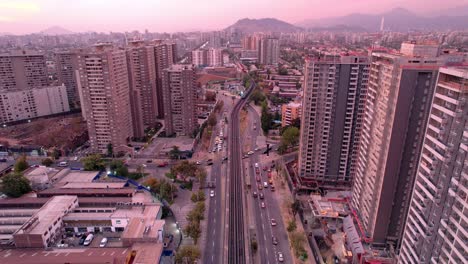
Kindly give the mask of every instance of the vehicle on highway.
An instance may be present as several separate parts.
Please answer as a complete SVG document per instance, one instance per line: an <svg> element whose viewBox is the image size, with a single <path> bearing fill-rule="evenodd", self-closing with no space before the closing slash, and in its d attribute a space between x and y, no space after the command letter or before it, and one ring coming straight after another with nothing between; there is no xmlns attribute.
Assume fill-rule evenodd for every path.
<svg viewBox="0 0 468 264"><path fill-rule="evenodd" d="M259 182L261 181L261 178L258 176L256 176L256 181Z"/></svg>
<svg viewBox="0 0 468 264"><path fill-rule="evenodd" d="M272 185L273 185L273 180L270 178L268 181L269 184Z"/></svg>
<svg viewBox="0 0 468 264"><path fill-rule="evenodd" d="M250 151L246 154L251 155L255 153L252 151Z"/></svg>
<svg viewBox="0 0 468 264"><path fill-rule="evenodd" d="M270 189L272 192L275 191L275 186L272 185L270 188Z"/></svg>
<svg viewBox="0 0 468 264"><path fill-rule="evenodd" d="M198 165L201 165L201 161L196 161L197 166Z"/></svg>
<svg viewBox="0 0 468 264"><path fill-rule="evenodd" d="M261 202L261 208L265 208L266 206L264 202Z"/></svg>
<svg viewBox="0 0 468 264"><path fill-rule="evenodd" d="M256 130L256 126L255 127L254 125L253 130Z"/></svg>
<svg viewBox="0 0 468 264"><path fill-rule="evenodd" d="M266 171L267 169L266 165L264 168L263 166L263 171Z"/></svg>
<svg viewBox="0 0 468 264"><path fill-rule="evenodd" d="M268 174L268 178L271 178L272 176L271 172L269 173Z"/></svg>
<svg viewBox="0 0 468 264"><path fill-rule="evenodd" d="M215 195L215 194L214 190L211 190L210 193L210 197L214 197Z"/></svg>
<svg viewBox="0 0 468 264"><path fill-rule="evenodd" d="M278 252L278 261L280 262L284 262L284 257L282 253L280 252Z"/></svg>
<svg viewBox="0 0 468 264"><path fill-rule="evenodd" d="M64 161L61 162L57 165L60 167L67 167L68 166L68 162Z"/></svg>
<svg viewBox="0 0 468 264"><path fill-rule="evenodd" d="M268 183L266 182L264 182L263 185L264 188L268 188Z"/></svg>
<svg viewBox="0 0 468 264"><path fill-rule="evenodd" d="M258 189L261 190L263 190L263 186L260 182L258 185Z"/></svg>
<svg viewBox="0 0 468 264"><path fill-rule="evenodd" d="M108 239L104 237L104 238L101 239L99 247L101 247L101 248L106 246L106 245L108 241Z"/></svg>
<svg viewBox="0 0 468 264"><path fill-rule="evenodd" d="M228 160L228 157L227 156L223 157L222 161L223 160L224 161Z"/></svg>
<svg viewBox="0 0 468 264"><path fill-rule="evenodd" d="M258 151L259 149L257 146L254 150L254 151Z"/></svg>
<svg viewBox="0 0 468 264"><path fill-rule="evenodd" d="M254 164L255 168L258 168L260 166L258 165L260 164L256 163Z"/></svg>
<svg viewBox="0 0 468 264"><path fill-rule="evenodd" d="M168 162L165 162L158 164L157 167L166 167L168 164Z"/></svg>
<svg viewBox="0 0 468 264"><path fill-rule="evenodd" d="M85 246L89 246L91 243L94 237L94 236L93 234L89 234L86 238L83 244Z"/></svg>
<svg viewBox="0 0 468 264"><path fill-rule="evenodd" d="M271 224L272 226L276 226L277 224L276 220L273 218L271 220Z"/></svg>
<svg viewBox="0 0 468 264"><path fill-rule="evenodd" d="M273 245L277 245L278 243L278 241L276 237L274 236L272 236L272 241Z"/></svg>
<svg viewBox="0 0 468 264"><path fill-rule="evenodd" d="M249 156L247 155L245 155L241 158L244 159L249 158Z"/></svg>
<svg viewBox="0 0 468 264"><path fill-rule="evenodd" d="M264 194L262 193L260 193L259 196L260 199L264 199Z"/></svg>
<svg viewBox="0 0 468 264"><path fill-rule="evenodd" d="M79 160L78 159L78 156L76 156L72 159L75 161Z"/></svg>
<svg viewBox="0 0 468 264"><path fill-rule="evenodd" d="M208 167L209 166L213 165L213 163L214 162L210 161L208 162L207 163Z"/></svg>
<svg viewBox="0 0 468 264"><path fill-rule="evenodd" d="M146 160L146 163L152 163L152 160Z"/></svg>
<svg viewBox="0 0 468 264"><path fill-rule="evenodd" d="M253 192L253 197L256 198L257 198L258 194L257 192Z"/></svg>

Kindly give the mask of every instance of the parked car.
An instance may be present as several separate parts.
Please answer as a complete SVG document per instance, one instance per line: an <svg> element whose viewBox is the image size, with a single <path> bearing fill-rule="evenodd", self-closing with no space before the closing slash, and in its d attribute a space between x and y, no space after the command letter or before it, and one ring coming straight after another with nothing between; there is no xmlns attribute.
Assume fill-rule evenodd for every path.
<svg viewBox="0 0 468 264"><path fill-rule="evenodd" d="M94 238L94 235L93 234L89 234L86 238L83 244L85 246L89 246L92 242Z"/></svg>
<svg viewBox="0 0 468 264"><path fill-rule="evenodd" d="M168 164L168 162L165 162L158 164L157 167L166 167Z"/></svg>
<svg viewBox="0 0 468 264"><path fill-rule="evenodd" d="M58 166L61 167L67 167L68 166L68 162L64 161L60 162Z"/></svg>
<svg viewBox="0 0 468 264"><path fill-rule="evenodd" d="M83 234L80 239L79 241L79 245L83 245L87 237L87 235L85 234Z"/></svg>
<svg viewBox="0 0 468 264"><path fill-rule="evenodd" d="M146 163L152 163L152 160L147 160Z"/></svg>
<svg viewBox="0 0 468 264"><path fill-rule="evenodd" d="M104 237L103 239L102 237L99 247L103 248L101 247L105 247L108 241L108 239Z"/></svg>

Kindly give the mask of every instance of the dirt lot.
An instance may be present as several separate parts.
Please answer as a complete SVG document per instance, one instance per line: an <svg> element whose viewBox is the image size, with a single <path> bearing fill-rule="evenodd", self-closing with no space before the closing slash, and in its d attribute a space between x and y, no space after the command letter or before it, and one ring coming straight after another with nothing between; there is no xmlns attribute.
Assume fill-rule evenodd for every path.
<svg viewBox="0 0 468 264"><path fill-rule="evenodd" d="M21 145L39 145L47 148L51 147L66 148L72 148L74 144L77 144L77 138L83 135L86 131L86 124L83 120L80 113L70 115L48 118L43 118L35 120L29 123L20 124L4 128L0 128L0 144L12 146Z"/></svg>

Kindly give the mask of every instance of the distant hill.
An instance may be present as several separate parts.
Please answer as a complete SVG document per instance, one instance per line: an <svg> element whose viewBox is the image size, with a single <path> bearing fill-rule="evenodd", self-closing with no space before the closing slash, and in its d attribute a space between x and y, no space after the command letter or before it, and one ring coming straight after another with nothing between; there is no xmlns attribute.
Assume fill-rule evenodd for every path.
<svg viewBox="0 0 468 264"><path fill-rule="evenodd" d="M40 34L49 35L64 35L73 34L75 33L71 31L61 27L57 26L52 26L40 32Z"/></svg>
<svg viewBox="0 0 468 264"><path fill-rule="evenodd" d="M245 33L264 32L283 32L287 33L300 31L303 29L283 21L276 19L272 18L252 19L245 18L237 21L236 23L226 28L225 30L235 30L240 31Z"/></svg>
<svg viewBox="0 0 468 264"><path fill-rule="evenodd" d="M307 20L297 23L297 26L301 26L306 28L325 27L340 25L346 25L350 27L361 27L371 31L379 31L382 17L384 17L384 28L389 30L402 31L414 30L431 29L439 30L446 29L464 29L468 28L468 16L444 16L426 17L418 15L402 8L395 8L388 12L376 15L355 13L346 16L320 19L313 19Z"/></svg>

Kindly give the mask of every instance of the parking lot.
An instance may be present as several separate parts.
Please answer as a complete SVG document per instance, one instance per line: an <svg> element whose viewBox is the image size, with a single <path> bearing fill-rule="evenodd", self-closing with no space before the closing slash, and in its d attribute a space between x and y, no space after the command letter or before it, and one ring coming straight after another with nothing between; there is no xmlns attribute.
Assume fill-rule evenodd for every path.
<svg viewBox="0 0 468 264"><path fill-rule="evenodd" d="M115 232L117 233L113 233L106 235L100 233L96 234L95 232L94 237L90 245L86 246L82 245L80 245L80 240L82 236L76 236L76 234L73 236L62 237L62 239L57 242L54 246L55 247L90 247L94 248L95 247L100 247L100 243L103 238L105 237L109 240L105 246L106 247L122 247L122 243L120 239L120 233ZM86 234L82 235L86 237Z"/></svg>

